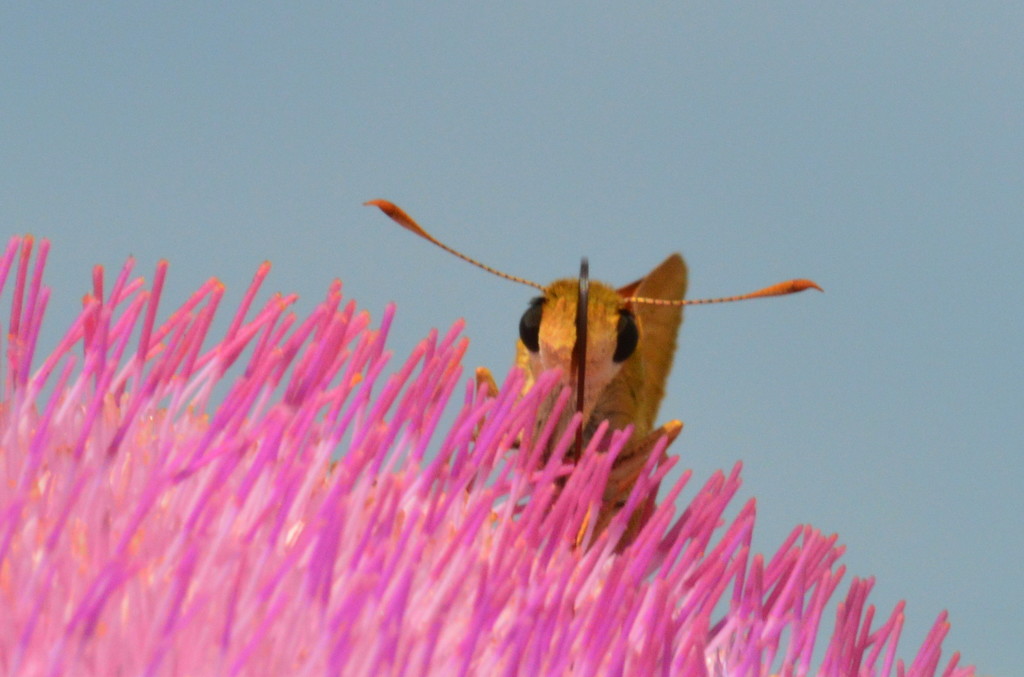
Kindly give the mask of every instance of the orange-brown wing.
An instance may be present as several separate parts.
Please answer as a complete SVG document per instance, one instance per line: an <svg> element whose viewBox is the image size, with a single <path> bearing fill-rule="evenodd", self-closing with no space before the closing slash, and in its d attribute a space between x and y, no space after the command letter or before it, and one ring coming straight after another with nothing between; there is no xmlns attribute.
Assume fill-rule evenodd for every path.
<svg viewBox="0 0 1024 677"><path fill-rule="evenodd" d="M676 346L678 332L682 321L682 307L663 306L637 303L632 305L632 311L638 319L641 333L638 348L638 352L644 366L644 375L640 400L647 429L652 428L664 393ZM681 256L674 252L642 279L618 290L623 296L631 296L675 300L683 300L687 286L687 267Z"/></svg>

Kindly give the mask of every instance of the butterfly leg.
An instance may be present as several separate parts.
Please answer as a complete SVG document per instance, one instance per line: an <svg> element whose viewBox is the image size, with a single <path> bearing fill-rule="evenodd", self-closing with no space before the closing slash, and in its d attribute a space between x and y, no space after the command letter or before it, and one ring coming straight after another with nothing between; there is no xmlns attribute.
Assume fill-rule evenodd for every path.
<svg viewBox="0 0 1024 677"><path fill-rule="evenodd" d="M491 371L485 367L478 367L475 372L476 385L478 390L483 386L486 387L486 396L492 398L497 397L499 392L498 387Z"/></svg>
<svg viewBox="0 0 1024 677"><path fill-rule="evenodd" d="M597 517L591 542L595 540L607 527L615 516L624 506L654 448L663 437L667 437L669 446L680 433L684 424L677 420L672 420L652 431L635 445L630 445L622 451L616 460L603 497L603 506ZM656 507L658 487L655 486L630 517L627 527L616 549L620 551L633 541L650 518ZM576 537L577 548L581 545L591 517L589 513ZM659 463L667 457L667 446Z"/></svg>

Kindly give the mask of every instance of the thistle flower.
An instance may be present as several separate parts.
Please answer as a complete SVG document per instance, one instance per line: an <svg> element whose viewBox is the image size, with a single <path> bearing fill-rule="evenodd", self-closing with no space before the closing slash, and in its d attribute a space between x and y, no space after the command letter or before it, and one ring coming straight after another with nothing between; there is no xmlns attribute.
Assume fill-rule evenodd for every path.
<svg viewBox="0 0 1024 677"><path fill-rule="evenodd" d="M972 675L955 654L940 670L941 642L949 627L943 613L910 663L896 659L903 605L879 623L867 599L873 581L855 579L845 588L831 630L823 611L844 577L836 538L801 526L768 558L750 552L755 513L753 500L723 526L723 513L740 486L740 467L711 476L679 517L674 507L690 473L671 486L637 540L620 555L614 551L631 512L668 471L668 463L647 468L627 506L588 551L573 548L579 526L601 501L601 485L626 437L615 432L606 454L588 450L572 469L555 454L541 466L547 431L532 439L539 403L555 386L543 377L528 395L520 397L521 376L514 371L493 400L465 384L454 424L440 428L441 414L460 387L465 342L459 325L425 338L394 373L386 373L390 306L376 326L331 284L323 301L304 319L289 313L293 295L254 303L270 266L261 267L223 337L208 336L224 287L210 280L162 322L157 320L167 264L159 264L148 287L128 262L108 289L102 269L95 269L91 294L52 354L36 359L35 350L50 291L41 283L49 244L26 238L13 238L0 259L0 289L12 283L0 425L0 673L15 675L387 674L760 675Z"/></svg>

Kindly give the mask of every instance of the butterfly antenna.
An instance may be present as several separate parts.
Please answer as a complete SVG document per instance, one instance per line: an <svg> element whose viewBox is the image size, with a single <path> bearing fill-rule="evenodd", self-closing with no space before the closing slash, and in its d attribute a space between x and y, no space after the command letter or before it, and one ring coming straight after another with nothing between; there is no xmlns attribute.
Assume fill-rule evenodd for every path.
<svg viewBox="0 0 1024 677"><path fill-rule="evenodd" d="M377 199L364 202L365 206L376 206L385 214L402 227L427 240L447 252L469 263L501 278L527 285L543 291L545 287L527 279L505 273L490 267L450 247L434 237L425 230L402 209L389 201Z"/></svg>
<svg viewBox="0 0 1024 677"><path fill-rule="evenodd" d="M817 283L807 279L795 279L772 285L756 291L741 295L725 297L704 299L661 299L642 297L630 297L625 299L626 303L631 303L670 306L701 305L732 302L798 293L812 288L822 292L824 291Z"/></svg>

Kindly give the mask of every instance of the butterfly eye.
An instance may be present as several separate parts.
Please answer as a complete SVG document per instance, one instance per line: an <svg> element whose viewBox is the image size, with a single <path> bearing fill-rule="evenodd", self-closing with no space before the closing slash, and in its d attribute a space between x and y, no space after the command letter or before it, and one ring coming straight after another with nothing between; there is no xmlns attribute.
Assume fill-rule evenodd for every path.
<svg viewBox="0 0 1024 677"><path fill-rule="evenodd" d="M622 309L620 313L617 325L617 335L616 348L612 358L615 363L621 363L630 357L635 351L638 344L639 334L635 319L632 313L628 310Z"/></svg>
<svg viewBox="0 0 1024 677"><path fill-rule="evenodd" d="M524 345L531 353L535 353L539 352L539 333L542 315L544 301L544 297L537 297L530 302L530 306L524 313L521 318L519 326L519 333Z"/></svg>

